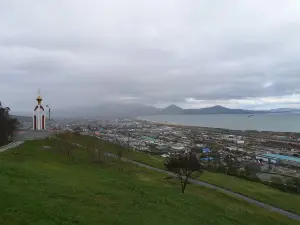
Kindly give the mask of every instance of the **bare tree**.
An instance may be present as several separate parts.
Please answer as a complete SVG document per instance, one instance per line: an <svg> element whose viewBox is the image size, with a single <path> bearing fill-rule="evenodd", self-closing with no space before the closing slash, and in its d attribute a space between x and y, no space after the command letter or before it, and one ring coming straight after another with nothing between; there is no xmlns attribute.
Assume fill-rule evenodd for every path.
<svg viewBox="0 0 300 225"><path fill-rule="evenodd" d="M73 144L67 143L65 143L65 147L64 145L65 151L66 151L68 156L71 156L72 150L76 148Z"/></svg>
<svg viewBox="0 0 300 225"><path fill-rule="evenodd" d="M101 148L101 144L97 141L99 140L93 138L88 144L87 149L92 153L93 161L98 163L103 161L103 152Z"/></svg>
<svg viewBox="0 0 300 225"><path fill-rule="evenodd" d="M293 184L297 189L297 193L300 193L300 178L296 178L296 177L292 179Z"/></svg>
<svg viewBox="0 0 300 225"><path fill-rule="evenodd" d="M123 155L123 148L121 147L119 147L117 153L117 157L120 168L120 169L123 173L124 168L124 164L122 159Z"/></svg>
<svg viewBox="0 0 300 225"><path fill-rule="evenodd" d="M223 160L225 163L225 167L226 171L225 172L227 176L228 174L229 167L230 169L234 164L236 161L236 159L234 155L230 153L226 155Z"/></svg>
<svg viewBox="0 0 300 225"><path fill-rule="evenodd" d="M210 155L213 159L213 168L216 169L220 166L221 162L221 156L217 151L213 151Z"/></svg>
<svg viewBox="0 0 300 225"><path fill-rule="evenodd" d="M79 133L83 130L79 127L75 127L74 132L74 134L79 135L81 134Z"/></svg>
<svg viewBox="0 0 300 225"><path fill-rule="evenodd" d="M77 146L73 144L66 141L58 140L56 143L56 147L59 151L59 152L63 154L67 154L68 157L72 157L72 160L74 160L74 154L72 154L73 150L76 149Z"/></svg>
<svg viewBox="0 0 300 225"><path fill-rule="evenodd" d="M65 146L64 141L58 140L56 142L56 147L59 151L61 153L65 152L64 151L64 144Z"/></svg>
<svg viewBox="0 0 300 225"><path fill-rule="evenodd" d="M165 167L170 171L176 174L178 177L181 183L181 192L184 193L187 183L193 172L197 171L201 171L202 167L195 155L191 153L181 153L181 154L170 156L165 162Z"/></svg>

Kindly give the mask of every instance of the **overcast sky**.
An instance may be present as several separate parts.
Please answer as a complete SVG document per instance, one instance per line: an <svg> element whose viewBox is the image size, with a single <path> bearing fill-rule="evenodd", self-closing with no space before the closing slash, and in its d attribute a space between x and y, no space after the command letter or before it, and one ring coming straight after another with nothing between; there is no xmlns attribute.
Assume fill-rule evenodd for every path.
<svg viewBox="0 0 300 225"><path fill-rule="evenodd" d="M128 0L25 0L0 1L0 100L14 111L31 110L34 106L38 88L40 88L46 104L56 107L71 106L98 105L104 102L137 102L161 107L173 103L186 108L195 108L220 104L228 107L261 109L283 107L300 107L300 1L278 0Z"/></svg>

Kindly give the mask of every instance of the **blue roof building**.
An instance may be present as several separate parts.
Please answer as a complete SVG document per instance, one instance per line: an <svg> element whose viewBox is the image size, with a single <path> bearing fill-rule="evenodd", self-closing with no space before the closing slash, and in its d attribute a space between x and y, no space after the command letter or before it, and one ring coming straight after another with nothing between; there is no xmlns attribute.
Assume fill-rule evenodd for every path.
<svg viewBox="0 0 300 225"><path fill-rule="evenodd" d="M212 157L206 157L204 158L200 158L200 160L205 161L214 160L214 158Z"/></svg>
<svg viewBox="0 0 300 225"><path fill-rule="evenodd" d="M300 158L292 156L289 156L277 154L264 154L264 156L275 158L277 158L281 160L285 160L292 161L299 163L300 163Z"/></svg>
<svg viewBox="0 0 300 225"><path fill-rule="evenodd" d="M203 148L202 151L202 153L210 153L212 151L208 148Z"/></svg>
<svg viewBox="0 0 300 225"><path fill-rule="evenodd" d="M265 161L270 160L272 162L286 164L297 166L299 166L300 168L300 158L292 156L283 155L277 154L264 154L256 157L257 158L261 158Z"/></svg>

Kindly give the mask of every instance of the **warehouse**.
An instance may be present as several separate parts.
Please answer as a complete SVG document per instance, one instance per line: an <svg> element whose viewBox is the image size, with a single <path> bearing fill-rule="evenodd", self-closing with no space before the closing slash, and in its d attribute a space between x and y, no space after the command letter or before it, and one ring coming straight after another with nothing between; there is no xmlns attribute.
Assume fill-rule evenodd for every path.
<svg viewBox="0 0 300 225"><path fill-rule="evenodd" d="M280 164L291 165L295 166L300 167L300 158L296 157L283 155L277 154L265 154L256 156L257 161L258 160L261 160L265 162L268 162L276 164Z"/></svg>

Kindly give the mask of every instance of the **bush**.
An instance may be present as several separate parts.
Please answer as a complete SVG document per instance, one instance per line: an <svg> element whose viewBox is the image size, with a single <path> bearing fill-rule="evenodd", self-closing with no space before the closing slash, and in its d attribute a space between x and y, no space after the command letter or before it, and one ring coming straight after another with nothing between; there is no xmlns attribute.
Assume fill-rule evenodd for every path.
<svg viewBox="0 0 300 225"><path fill-rule="evenodd" d="M18 120L14 118L11 117L9 113L10 112L10 108L1 106L3 105L1 103L0 101L0 146L7 144L14 135L15 131L16 131L19 124L20 124Z"/></svg>

